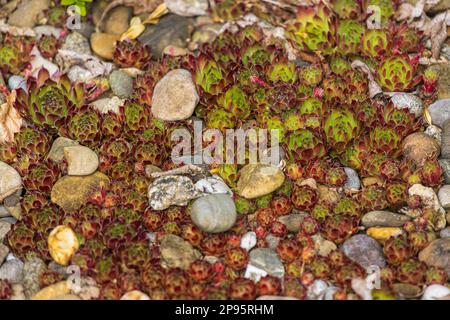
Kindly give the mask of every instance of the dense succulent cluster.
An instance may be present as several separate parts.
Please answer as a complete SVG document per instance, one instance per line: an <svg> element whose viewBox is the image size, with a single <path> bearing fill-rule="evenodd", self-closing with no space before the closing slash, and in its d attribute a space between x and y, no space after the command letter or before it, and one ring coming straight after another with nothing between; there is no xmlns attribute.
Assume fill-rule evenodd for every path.
<svg viewBox="0 0 450 320"><path fill-rule="evenodd" d="M326 280L336 288L332 299L354 298L352 279L366 277L366 270L338 249L321 252L317 241L327 241L339 245L362 230L361 219L366 212L377 210L409 210L415 218L404 225L402 234L381 241L388 264L381 272L383 290L392 294L395 281L415 285L447 284L446 271L438 267L428 267L416 257L435 237L437 212L414 197L408 197L408 188L417 183L434 188L442 184L443 172L436 158L431 156L419 164L404 158L401 153L402 141L409 135L422 129L423 122L407 109L370 97L368 76L352 64L357 59L374 69L374 79L385 92L418 90L429 98L436 92L437 74L431 70L420 75L417 54L423 53L422 34L404 24L397 26L393 20L394 5L388 0L334 0L308 7L300 6L295 14L272 17L259 7L245 1L217 0L211 16L219 20L236 20L249 12L275 23L284 18L286 42L269 36L257 24L221 32L213 42L201 45L194 56L154 58L149 47L136 40L118 41L112 60L119 68L137 68L144 72L134 78L132 94L116 111L103 113L86 102L91 100L84 83L71 83L67 75L51 75L44 68L34 77L28 77L26 88L19 89L15 107L24 119L24 125L9 144L0 144L0 160L13 166L23 177L25 191L21 198L22 219L14 225L4 241L19 259L35 254L47 262L53 260L47 242L50 232L59 225L70 226L80 243L79 249L71 256L70 263L79 267L82 275L92 277L100 286L100 299L120 299L127 291L140 290L153 299L254 299L262 295L282 295L306 299L308 288L316 279ZM148 206L147 192L151 179L145 174L145 166L150 165L166 170L177 167L170 159L170 133L179 127L192 131L192 121L165 122L155 118L151 110L155 85L168 71L182 67L191 72L200 100L194 113L207 127L222 130L237 128L273 130L268 142L278 139L285 154L285 182L274 193L248 200L235 192L233 196L238 216L235 226L225 233L206 233L193 223L190 214L191 207L175 206L159 211ZM89 201L75 210L64 210L51 202L51 191L58 179L67 173L67 161L53 161L47 156L57 136L73 139L99 154L99 170L111 180L108 184L92 191ZM241 244L243 235L250 231L256 233L256 248L273 248L285 267L285 277L267 275L256 281L245 277L250 254ZM179 236L204 256L216 256L216 262L198 258L182 268L168 266L160 251L161 238L170 234ZM30 59L31 42L7 35L0 46L0 70L6 74L23 73ZM230 188L236 189L242 164L215 164L208 169L223 179ZM59 39L44 35L35 43L43 57L52 60L60 46ZM381 29L366 29L367 7L376 5L381 9ZM353 169L364 179L361 190L349 190L346 166ZM60 7L52 7L47 13L49 25L61 26L66 14ZM48 269L39 279L42 288L62 280L60 275ZM0 299L9 299L12 285L0 279ZM293 61L286 48L301 55L306 61ZM204 137L203 146L211 142L212 137Z"/></svg>

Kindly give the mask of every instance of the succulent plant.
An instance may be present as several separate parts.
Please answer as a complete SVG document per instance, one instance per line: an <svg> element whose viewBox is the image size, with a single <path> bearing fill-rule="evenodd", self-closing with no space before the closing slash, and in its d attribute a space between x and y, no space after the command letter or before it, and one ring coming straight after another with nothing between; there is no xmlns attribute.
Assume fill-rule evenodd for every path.
<svg viewBox="0 0 450 320"><path fill-rule="evenodd" d="M441 185L443 181L443 174L444 172L442 168L437 160L430 160L430 159L425 161L420 171L421 176L421 180L423 184L431 187L435 187Z"/></svg>
<svg viewBox="0 0 450 320"><path fill-rule="evenodd" d="M447 283L448 279L447 273L444 269L437 267L430 266L425 272L425 283L429 285L435 284L439 284L444 285Z"/></svg>
<svg viewBox="0 0 450 320"><path fill-rule="evenodd" d="M30 56L33 44L24 38L20 38L11 36L12 35L7 34L4 39L3 44L0 48L0 70L5 74L18 74L24 70L30 60Z"/></svg>
<svg viewBox="0 0 450 320"><path fill-rule="evenodd" d="M257 294L258 296L269 295L280 295L282 291L282 288L281 281L279 278L269 275L263 277L257 282L256 287Z"/></svg>
<svg viewBox="0 0 450 320"><path fill-rule="evenodd" d="M389 156L393 156L394 157L398 155L401 142L401 137L394 129L387 127L376 126L369 134L369 144L372 150L376 152L383 153Z"/></svg>
<svg viewBox="0 0 450 320"><path fill-rule="evenodd" d="M418 285L422 284L424 282L424 278L427 267L424 263L414 259L410 259L401 263L397 268L397 278L399 282L411 284Z"/></svg>
<svg viewBox="0 0 450 320"><path fill-rule="evenodd" d="M297 71L294 63L290 62L286 59L279 59L279 61L275 61L268 66L266 73L268 80L274 83L281 81L287 83L294 84L297 79Z"/></svg>
<svg viewBox="0 0 450 320"><path fill-rule="evenodd" d="M389 44L389 40L387 32L383 29L369 29L365 31L365 32L361 40L362 45L361 50L363 54L370 58L379 59L388 50Z"/></svg>
<svg viewBox="0 0 450 320"><path fill-rule="evenodd" d="M321 157L325 155L325 147L321 139L313 132L306 129L302 129L292 133L289 137L287 145L287 150L290 156L294 161L302 163L306 163L310 161Z"/></svg>
<svg viewBox="0 0 450 320"><path fill-rule="evenodd" d="M406 237L402 235L396 237L392 237L386 240L384 244L384 253L389 263L393 265L398 265L406 261L412 257L414 253L413 249L408 242Z"/></svg>
<svg viewBox="0 0 450 320"><path fill-rule="evenodd" d="M343 152L352 139L356 137L358 133L359 129L358 121L355 116L352 112L348 110L343 109L341 110L333 110L328 116L325 120L324 126L324 130L327 142L336 152Z"/></svg>
<svg viewBox="0 0 450 320"><path fill-rule="evenodd" d="M227 21L228 20L235 20L243 16L246 11L246 7L245 2L242 1L224 0L217 1L212 14L218 19Z"/></svg>
<svg viewBox="0 0 450 320"><path fill-rule="evenodd" d="M49 59L49 58L53 58L57 53L59 48L59 44L58 39L53 36L48 36L44 35L39 39L38 43L38 47L39 51L43 57Z"/></svg>
<svg viewBox="0 0 450 320"><path fill-rule="evenodd" d="M230 286L228 292L229 297L234 300L251 300L256 298L256 286L254 282L252 280L244 278L237 278Z"/></svg>
<svg viewBox="0 0 450 320"><path fill-rule="evenodd" d="M227 90L224 94L217 99L218 105L226 110L232 114L236 119L243 120L247 119L249 117L251 110L250 106L248 102L249 100L246 94L238 85L234 85Z"/></svg>
<svg viewBox="0 0 450 320"><path fill-rule="evenodd" d="M147 45L143 44L136 40L127 40L129 39L117 42L113 55L113 61L118 65L123 68L127 68L134 67L140 69L145 69L147 68L151 58L151 53L150 49Z"/></svg>
<svg viewBox="0 0 450 320"><path fill-rule="evenodd" d="M136 134L143 133L146 128L150 127L151 117L151 112L148 106L142 105L131 101L127 101L120 109L120 113L123 119L124 127L127 134L131 137Z"/></svg>
<svg viewBox="0 0 450 320"><path fill-rule="evenodd" d="M37 125L57 129L64 125L64 121L71 113L75 112L75 108L83 104L84 100L83 87L79 84L72 85L66 76L62 76L56 81L52 80L47 70L43 67L39 72L36 78L29 78L27 85L28 87L28 93L20 88L17 98L16 107L22 115Z"/></svg>
<svg viewBox="0 0 450 320"><path fill-rule="evenodd" d="M35 232L24 223L20 222L15 224L10 231L7 236L9 246L14 254L18 257L25 257L29 253L35 251L35 242L34 240Z"/></svg>
<svg viewBox="0 0 450 320"><path fill-rule="evenodd" d="M17 149L17 153L20 155L25 155L29 157L34 160L42 158L48 151L50 147L50 142L48 136L44 132L35 129L31 127L24 127L20 132L15 135L15 145Z"/></svg>
<svg viewBox="0 0 450 320"><path fill-rule="evenodd" d="M415 76L416 68L409 58L407 54L400 54L398 55L394 55L386 58L381 61L376 73L378 83L381 85L382 89L393 92L402 91L406 91L416 86L421 79Z"/></svg>
<svg viewBox="0 0 450 320"><path fill-rule="evenodd" d="M49 160L33 164L30 166L27 174L23 181L25 186L28 190L38 191L45 194L49 194L60 175L60 171L58 165Z"/></svg>
<svg viewBox="0 0 450 320"><path fill-rule="evenodd" d="M66 13L66 9L61 6L54 6L49 9L45 11L45 15L47 18L47 24L48 24L55 27L60 28L64 27L66 25L67 17Z"/></svg>
<svg viewBox="0 0 450 320"><path fill-rule="evenodd" d="M311 64L301 68L299 72L300 74L300 79L302 83L303 84L307 86L315 86L319 84L322 81L323 77L323 72L322 67L318 64Z"/></svg>
<svg viewBox="0 0 450 320"><path fill-rule="evenodd" d="M101 128L101 117L98 111L95 110L87 105L85 105L76 110L67 120L65 128L61 129L68 137L79 142L84 145L91 147L96 147L99 143L101 139L102 135Z"/></svg>
<svg viewBox="0 0 450 320"><path fill-rule="evenodd" d="M362 24L355 20L347 19L349 20L340 20L337 28L336 35L336 41L338 49L341 54L355 54L358 52L359 48L365 29Z"/></svg>
<svg viewBox="0 0 450 320"><path fill-rule="evenodd" d="M308 186L304 185L306 186L295 186L292 192L291 199L292 203L296 209L304 211L306 210L310 210L314 207L318 200L318 195L317 191Z"/></svg>
<svg viewBox="0 0 450 320"><path fill-rule="evenodd" d="M322 234L325 238L338 244L342 243L356 232L357 230L359 220L357 218L347 215L334 215L326 218L322 225Z"/></svg>
<svg viewBox="0 0 450 320"><path fill-rule="evenodd" d="M202 54L198 57L196 67L195 80L198 86L207 94L216 95L223 92L226 80L226 74L222 67L215 61L212 58L205 54Z"/></svg>
<svg viewBox="0 0 450 320"><path fill-rule="evenodd" d="M386 199L391 207L400 207L407 203L406 202L405 200L407 195L407 185L403 183L399 182L395 183L391 183L386 186Z"/></svg>

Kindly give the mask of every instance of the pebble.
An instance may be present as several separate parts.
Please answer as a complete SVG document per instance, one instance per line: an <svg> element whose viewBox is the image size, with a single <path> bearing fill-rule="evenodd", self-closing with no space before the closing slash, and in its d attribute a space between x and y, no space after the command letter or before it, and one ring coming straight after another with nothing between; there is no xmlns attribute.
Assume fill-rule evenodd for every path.
<svg viewBox="0 0 450 320"><path fill-rule="evenodd" d="M46 287L39 291L34 295L33 295L31 299L34 300L53 300L59 297L64 296L70 294L70 289L67 281L64 280L54 284Z"/></svg>
<svg viewBox="0 0 450 320"><path fill-rule="evenodd" d="M307 292L307 300L323 300L324 296L326 292L329 287L327 283L323 280L317 279L308 287Z"/></svg>
<svg viewBox="0 0 450 320"><path fill-rule="evenodd" d="M62 29L54 27L55 26L45 25L39 25L34 28L34 30L38 38L42 37L43 35L48 36L52 36L60 40Z"/></svg>
<svg viewBox="0 0 450 320"><path fill-rule="evenodd" d="M429 125L424 132L426 134L433 138L438 144L441 148L442 133L442 129L434 125Z"/></svg>
<svg viewBox="0 0 450 320"><path fill-rule="evenodd" d="M417 117L421 116L423 112L423 104L422 100L418 97L412 94L408 93L396 93L391 97L391 101L396 108L398 109L402 109L406 108Z"/></svg>
<svg viewBox="0 0 450 320"><path fill-rule="evenodd" d="M64 160L64 148L72 146L78 146L79 144L77 141L73 140L63 137L57 137L59 138L55 139L49 152L47 156L47 158L57 163L59 163Z"/></svg>
<svg viewBox="0 0 450 320"><path fill-rule="evenodd" d="M123 295L120 300L151 300L149 296L142 292L138 290L135 290L128 292Z"/></svg>
<svg viewBox="0 0 450 320"><path fill-rule="evenodd" d="M237 183L237 191L243 198L252 199L271 193L280 187L284 181L284 174L280 169L272 165L259 163L260 164L246 164L239 172L240 177Z"/></svg>
<svg viewBox="0 0 450 320"><path fill-rule="evenodd" d="M196 189L192 180L185 176L181 176L169 175L171 176L166 176L155 179L149 187L148 193L149 203L154 210L162 210L166 209L172 205L186 206L189 201L199 197L202 194Z"/></svg>
<svg viewBox="0 0 450 320"><path fill-rule="evenodd" d="M401 298L410 299L415 299L419 297L423 294L423 290L420 286L404 283L396 283L392 284L392 286L393 291Z"/></svg>
<svg viewBox="0 0 450 320"><path fill-rule="evenodd" d="M434 103L429 106L428 110L431 117L432 124L442 128L444 122L450 119L450 98L445 98L447 99L443 99L435 101Z"/></svg>
<svg viewBox="0 0 450 320"><path fill-rule="evenodd" d="M124 100L116 96L112 96L114 97L99 99L90 103L91 106L102 114L106 114L111 111L112 112L119 115L120 107L124 104Z"/></svg>
<svg viewBox="0 0 450 320"><path fill-rule="evenodd" d="M241 239L240 246L242 248L248 251L250 251L257 243L257 237L255 232L251 231L244 234Z"/></svg>
<svg viewBox="0 0 450 320"><path fill-rule="evenodd" d="M409 188L408 192L409 196L418 195L421 199L422 202L425 207L429 207L433 209L436 213L434 220L434 230L440 230L446 227L446 223L445 210L440 204L438 197L435 192L432 188L423 186L419 184L415 184Z"/></svg>
<svg viewBox="0 0 450 320"><path fill-rule="evenodd" d="M9 251L9 247L8 247L2 243L0 243L0 267L8 255L10 250Z"/></svg>
<svg viewBox="0 0 450 320"><path fill-rule="evenodd" d="M33 28L38 22L39 17L43 14L43 12L49 8L51 1L49 0L23 0L12 14L9 15L8 22L10 25L23 28Z"/></svg>
<svg viewBox="0 0 450 320"><path fill-rule="evenodd" d="M280 239L279 237L274 236L274 235L269 233L266 237L265 240L267 244L267 247L273 250L277 250L276 249L279 243Z"/></svg>
<svg viewBox="0 0 450 320"><path fill-rule="evenodd" d="M438 198L441 205L444 209L450 209L450 185L444 185L439 189L438 194Z"/></svg>
<svg viewBox="0 0 450 320"><path fill-rule="evenodd" d="M15 169L4 162L0 162L0 202L2 202L5 198L14 193L22 187L22 180L20 175Z"/></svg>
<svg viewBox="0 0 450 320"><path fill-rule="evenodd" d="M149 45L152 51L153 56L157 58L161 57L166 47L170 45L184 48L187 46L187 42L193 29L193 19L188 18L173 14L169 14L162 17L156 25L147 25L146 29L138 39L141 43Z"/></svg>
<svg viewBox="0 0 450 320"><path fill-rule="evenodd" d="M372 266L384 267L386 263L381 245L373 238L367 235L362 234L358 234L351 237L345 241L342 245L340 249L344 252L347 257L356 262L365 268Z"/></svg>
<svg viewBox="0 0 450 320"><path fill-rule="evenodd" d="M394 227L372 227L368 229L367 228L366 234L371 237L381 242L383 242L389 238L403 234L403 230L402 228Z"/></svg>
<svg viewBox="0 0 450 320"><path fill-rule="evenodd" d="M236 221L237 215L236 208L234 202L229 195L223 194L214 194L212 195L207 195L196 199L192 205L191 212L191 218L194 224L199 227L202 231L212 233L218 233L227 231L233 227Z"/></svg>
<svg viewBox="0 0 450 320"><path fill-rule="evenodd" d="M120 35L127 31L129 27L129 23L133 15L133 11L132 8L124 6L117 6L109 12L104 22L104 32L110 34Z"/></svg>
<svg viewBox="0 0 450 320"><path fill-rule="evenodd" d="M199 97L194 83L192 78L192 74L187 70L183 69L176 69L167 73L155 86L152 99L152 112L155 117L161 120L168 121L173 121L184 120L190 117L193 113L199 101Z"/></svg>
<svg viewBox="0 0 450 320"><path fill-rule="evenodd" d="M195 187L201 192L207 194L227 194L231 196L234 195L232 191L227 185L219 176L215 175L211 176L213 177L207 177L198 181L195 183Z"/></svg>
<svg viewBox="0 0 450 320"><path fill-rule="evenodd" d="M82 205L86 204L93 190L97 190L109 184L109 178L101 172L97 172L88 176L65 176L59 179L55 184L51 192L51 201L59 206L68 213L79 209Z"/></svg>
<svg viewBox="0 0 450 320"><path fill-rule="evenodd" d="M78 238L74 231L68 226L60 225L52 230L48 237L48 249L51 256L56 263L66 266L69 262L74 253L78 250L79 246Z"/></svg>
<svg viewBox="0 0 450 320"><path fill-rule="evenodd" d="M77 65L75 65L71 67L67 73L67 75L69 79L72 83L77 82L86 82L94 78L95 76L92 72Z"/></svg>
<svg viewBox="0 0 450 320"><path fill-rule="evenodd" d="M245 271L244 276L245 278L250 279L255 282L257 282L263 277L267 276L268 274L266 271L260 268L256 267L251 264L248 264Z"/></svg>
<svg viewBox="0 0 450 320"><path fill-rule="evenodd" d="M119 35L110 34L102 33L98 33L96 32L91 35L90 41L93 52L100 57L108 60L112 60L116 42L119 41L120 37Z"/></svg>
<svg viewBox="0 0 450 320"><path fill-rule="evenodd" d="M191 244L180 237L170 234L168 234L161 237L160 242L160 248L161 256L163 260L169 268L175 268L188 269L191 263L200 258L201 256L200 252L194 249Z"/></svg>
<svg viewBox="0 0 450 320"><path fill-rule="evenodd" d="M195 16L206 15L208 12L208 0L163 0L170 12L171 12L177 15L182 16L190 17L191 16Z"/></svg>
<svg viewBox="0 0 450 320"><path fill-rule="evenodd" d="M278 221L282 222L286 227L287 231L292 233L296 233L300 230L301 224L303 220L309 214L305 213L299 213L297 214L291 214L282 216L278 218Z"/></svg>
<svg viewBox="0 0 450 320"><path fill-rule="evenodd" d="M359 298L360 296L362 300L373 300L372 295L371 291L372 291L367 285L366 279L357 278L353 278L351 281L351 286L354 292L358 294Z"/></svg>
<svg viewBox="0 0 450 320"><path fill-rule="evenodd" d="M406 222L410 220L408 216L387 211L372 211L367 213L363 216L361 220L362 224L366 227L402 227Z"/></svg>
<svg viewBox="0 0 450 320"><path fill-rule="evenodd" d="M445 182L446 184L450 184L450 159L439 159L439 163L444 172L444 176Z"/></svg>
<svg viewBox="0 0 450 320"><path fill-rule="evenodd" d="M20 203L20 196L16 194L14 194L9 196L4 199L3 204L6 209L11 216L18 220L21 220L22 216L22 207Z"/></svg>
<svg viewBox="0 0 450 320"><path fill-rule="evenodd" d="M444 122L442 126L441 143L441 157L446 159L450 159L450 119Z"/></svg>
<svg viewBox="0 0 450 320"><path fill-rule="evenodd" d="M257 248L250 251L249 256L249 264L257 268L264 270L268 274L277 277L283 277L285 272L283 264L274 250L267 248Z"/></svg>
<svg viewBox="0 0 450 320"><path fill-rule="evenodd" d="M315 234L317 235L312 236L312 238L314 242L314 247L317 252L320 256L326 257L333 251L337 249L337 247L335 243L324 238L319 234Z"/></svg>
<svg viewBox="0 0 450 320"><path fill-rule="evenodd" d="M445 238L450 237L450 227L448 227L446 228L441 230L440 232L440 236L441 238Z"/></svg>
<svg viewBox="0 0 450 320"><path fill-rule="evenodd" d="M7 217L11 216L10 215L10 214L6 208L4 207L6 206L0 205L0 218Z"/></svg>
<svg viewBox="0 0 450 320"><path fill-rule="evenodd" d="M13 259L5 262L0 268L0 279L8 280L12 283L19 283L23 280L24 274L24 266L23 262L17 259Z"/></svg>
<svg viewBox="0 0 450 320"><path fill-rule="evenodd" d="M450 297L450 288L446 287L447 286L437 284L433 284L433 285L428 286L425 290L422 296L422 300L439 300L442 298L446 298L447 301Z"/></svg>
<svg viewBox="0 0 450 320"><path fill-rule="evenodd" d="M84 146L69 146L64 148L64 155L67 162L67 169L68 175L81 176L85 176L93 174L97 169L99 165L99 159L97 154L89 148Z"/></svg>
<svg viewBox="0 0 450 320"><path fill-rule="evenodd" d="M440 152L440 148L437 142L433 138L426 134L422 132L417 132L407 136L403 142L402 151L404 156L409 160L413 161L415 164L420 165L429 158L437 158Z"/></svg>
<svg viewBox="0 0 450 320"><path fill-rule="evenodd" d="M357 173L354 169L348 167L344 167L345 172L347 176L347 181L344 186L344 189L351 190L349 191L359 190L361 187L361 182Z"/></svg>
<svg viewBox="0 0 450 320"><path fill-rule="evenodd" d="M26 92L28 91L27 88L26 79L21 76L16 75L12 75L8 80L8 87L10 91L15 90L20 88L21 89Z"/></svg>
<svg viewBox="0 0 450 320"><path fill-rule="evenodd" d="M46 266L43 260L35 256L33 256L26 259L24 263L23 272L24 277L23 280L24 291L26 296L30 298L39 291L40 287L40 281L39 279L41 274L46 270Z"/></svg>
<svg viewBox="0 0 450 320"><path fill-rule="evenodd" d="M7 234L11 229L11 224L7 222L3 221L0 221L0 243L1 243Z"/></svg>
<svg viewBox="0 0 450 320"><path fill-rule="evenodd" d="M92 51L89 42L89 40L84 36L78 32L70 32L66 37L63 44L62 43L61 49L71 51L73 51L80 54L88 55L92 55Z"/></svg>
<svg viewBox="0 0 450 320"><path fill-rule="evenodd" d="M419 254L419 260L423 261L429 266L441 267L445 269L450 278L450 238L440 238L433 241L426 246Z"/></svg>
<svg viewBox="0 0 450 320"><path fill-rule="evenodd" d="M110 74L109 78L109 82L112 92L117 96L124 99L130 97L132 93L133 87L133 78L130 76L125 72L121 70L115 70Z"/></svg>

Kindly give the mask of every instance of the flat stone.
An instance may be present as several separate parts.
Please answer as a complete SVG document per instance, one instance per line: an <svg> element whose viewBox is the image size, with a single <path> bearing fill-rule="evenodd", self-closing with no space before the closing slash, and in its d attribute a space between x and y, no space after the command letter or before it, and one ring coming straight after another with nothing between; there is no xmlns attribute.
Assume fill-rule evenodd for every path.
<svg viewBox="0 0 450 320"><path fill-rule="evenodd" d="M444 268L446 271L448 276L450 277L450 238L440 238L433 241L426 246L419 254L419 260L425 262L428 266L432 266Z"/></svg>
<svg viewBox="0 0 450 320"><path fill-rule="evenodd" d="M177 69L171 71L164 76L156 85L153 92L151 113L157 118L166 121L173 121L184 120L188 118L192 115L199 100L195 85L192 79L192 75L189 71L182 69Z"/></svg>
<svg viewBox="0 0 450 320"><path fill-rule="evenodd" d="M50 0L22 0L17 8L13 13L9 15L8 24L18 27L25 28L33 28L38 22L39 17L43 14L44 10L48 9L50 5Z"/></svg>
<svg viewBox="0 0 450 320"><path fill-rule="evenodd" d="M22 181L21 177L17 171L12 167L5 163L0 161L0 203L7 197L15 192L22 187Z"/></svg>
<svg viewBox="0 0 450 320"><path fill-rule="evenodd" d="M188 269L191 263L200 258L201 254L193 248L191 244L180 237L170 234L168 234L163 236L160 240L160 250L162 258L169 268L175 268Z"/></svg>
<svg viewBox="0 0 450 320"><path fill-rule="evenodd" d="M68 175L85 176L93 174L97 169L99 165L99 159L97 154L89 148L84 146L70 146L64 148L64 155L68 165Z"/></svg>
<svg viewBox="0 0 450 320"><path fill-rule="evenodd" d="M11 229L11 224L7 222L3 221L0 221L0 241L1 243L7 234Z"/></svg>
<svg viewBox="0 0 450 320"><path fill-rule="evenodd" d="M191 218L194 224L199 227L202 231L212 233L218 233L227 231L233 227L236 221L237 216L236 209L234 202L228 194L212 194L196 199L192 205L191 212Z"/></svg>
<svg viewBox="0 0 450 320"><path fill-rule="evenodd" d="M358 173L353 169L348 167L344 167L345 172L347 176L347 181L344 186L344 189L351 190L359 190L361 187L361 182L359 178Z"/></svg>
<svg viewBox="0 0 450 320"><path fill-rule="evenodd" d="M407 109L417 117L421 116L423 112L423 104L422 100L418 97L412 94L408 93L396 93L391 97L391 101L393 104L397 109L402 109L406 108Z"/></svg>
<svg viewBox="0 0 450 320"><path fill-rule="evenodd" d="M410 220L408 216L387 211L372 211L367 213L363 216L361 220L362 224L366 227L402 227L406 222Z"/></svg>
<svg viewBox="0 0 450 320"><path fill-rule="evenodd" d="M450 185L444 185L439 189L438 194L439 201L441 205L444 209L450 209Z"/></svg>
<svg viewBox="0 0 450 320"><path fill-rule="evenodd" d="M111 89L115 95L119 97L120 98L128 98L131 96L133 88L133 78L130 76L125 72L121 70L115 70L110 74L109 81Z"/></svg>
<svg viewBox="0 0 450 320"><path fill-rule="evenodd" d="M432 124L442 128L442 126L445 121L450 119L450 98L446 98L444 99L438 100L429 106L428 110L432 120Z"/></svg>
<svg viewBox="0 0 450 320"><path fill-rule="evenodd" d="M57 181L53 187L51 194L51 201L61 207L67 212L77 210L82 206L87 203L89 197L92 193L92 190L96 190L109 184L109 178L101 172L97 172L87 176L64 176Z"/></svg>
<svg viewBox="0 0 450 320"><path fill-rule="evenodd" d="M366 234L371 237L381 242L383 242L389 238L403 234L403 230L402 228L394 227L372 227L368 229L367 228Z"/></svg>
<svg viewBox="0 0 450 320"><path fill-rule="evenodd" d="M195 16L206 15L208 8L208 0L163 0L170 12L171 12L180 16L188 16L186 17Z"/></svg>
<svg viewBox="0 0 450 320"><path fill-rule="evenodd" d="M24 278L23 280L24 292L27 298L31 298L33 296L39 291L40 287L40 276L46 269L46 263L38 257L34 256L26 259L24 264L23 271Z"/></svg>
<svg viewBox="0 0 450 320"><path fill-rule="evenodd" d="M64 280L57 283L49 286L42 289L34 295L33 295L31 299L34 300L51 300L56 299L59 297L68 295L71 291L67 281Z"/></svg>
<svg viewBox="0 0 450 320"><path fill-rule="evenodd" d="M365 268L372 266L384 267L386 265L386 261L384 257L382 247L376 240L369 236L362 234L357 234L346 240L342 245L340 249L344 252L347 257L356 262Z"/></svg>
<svg viewBox="0 0 450 320"><path fill-rule="evenodd" d="M92 49L94 53L102 58L109 60L113 60L113 55L115 48L116 42L119 41L120 37L119 35L110 34L102 33L93 33L90 40Z"/></svg>
<svg viewBox="0 0 450 320"><path fill-rule="evenodd" d="M285 272L283 264L280 260L277 254L274 250L267 248L257 248L250 251L249 256L249 263L254 266L263 270L268 274L274 276L279 277L283 277Z"/></svg>
<svg viewBox="0 0 450 320"><path fill-rule="evenodd" d="M74 146L78 146L79 144L78 142L64 137L57 137L59 138L55 139L49 152L47 156L47 158L57 163L59 163L64 160L64 149L65 147Z"/></svg>
<svg viewBox="0 0 450 320"><path fill-rule="evenodd" d="M239 171L240 177L237 184L237 191L240 196L248 199L252 199L271 193L280 187L284 181L284 173L278 168L269 164L248 164Z"/></svg>
<svg viewBox="0 0 450 320"><path fill-rule="evenodd" d="M132 8L124 6L118 6L109 12L107 17L104 22L104 32L109 34L113 34L120 35L126 31L127 31L129 27L129 23L133 15L133 11Z"/></svg>

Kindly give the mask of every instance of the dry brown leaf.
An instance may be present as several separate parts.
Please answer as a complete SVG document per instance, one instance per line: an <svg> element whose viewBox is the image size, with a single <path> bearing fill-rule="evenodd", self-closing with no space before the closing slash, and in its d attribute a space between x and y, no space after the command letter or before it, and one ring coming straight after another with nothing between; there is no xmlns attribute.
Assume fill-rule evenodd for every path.
<svg viewBox="0 0 450 320"><path fill-rule="evenodd" d="M374 71L368 66L363 62L359 60L354 60L350 66L354 69L358 69L362 72L365 73L368 79L369 83L369 94L370 98L373 98L378 94L383 92L381 88L375 80L373 76Z"/></svg>
<svg viewBox="0 0 450 320"><path fill-rule="evenodd" d="M14 138L14 134L20 131L20 127L22 126L22 119L18 111L14 108L14 104L16 99L16 92L14 89L10 94L6 96L6 102L0 106L0 143L12 142Z"/></svg>

